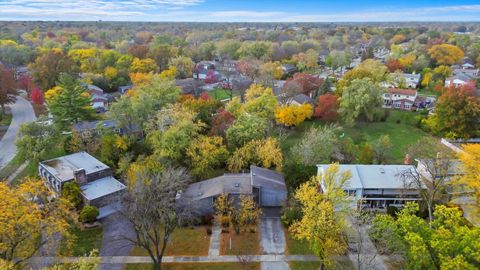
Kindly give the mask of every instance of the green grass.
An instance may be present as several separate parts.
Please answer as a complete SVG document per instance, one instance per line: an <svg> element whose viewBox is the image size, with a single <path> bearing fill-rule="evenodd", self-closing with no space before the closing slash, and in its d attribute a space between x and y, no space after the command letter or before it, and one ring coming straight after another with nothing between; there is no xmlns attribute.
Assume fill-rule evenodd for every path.
<svg viewBox="0 0 480 270"><path fill-rule="evenodd" d="M0 126L9 126L11 122L12 118L12 115L10 114L5 114L1 112L0 113Z"/></svg>
<svg viewBox="0 0 480 270"><path fill-rule="evenodd" d="M174 264L170 263L162 264L162 269L165 270L260 270L260 264L251 262L245 266L238 263L178 263ZM146 264L127 264L125 270L146 270L153 269L153 267Z"/></svg>
<svg viewBox="0 0 480 270"><path fill-rule="evenodd" d="M88 229L83 229L76 226L71 226L70 231L72 238L70 241L66 240L62 241L60 248L60 254L67 256L83 256L88 255L91 251L95 249L98 251L100 251L103 234L103 228L101 227L94 228Z"/></svg>
<svg viewBox="0 0 480 270"><path fill-rule="evenodd" d="M0 180L2 180L6 179L17 170L17 168L25 161L22 159L17 155L1 170L0 171Z"/></svg>
<svg viewBox="0 0 480 270"><path fill-rule="evenodd" d="M419 89L418 92L419 95L429 96L433 96L437 97L440 96L440 92L438 91L437 91L430 89Z"/></svg>
<svg viewBox="0 0 480 270"><path fill-rule="evenodd" d="M208 251L210 242L210 236L206 232L206 227L202 226L191 228L190 227L182 228L177 228L171 236L171 239L167 246L165 253L166 256L174 255L181 256L185 256L189 255L194 256L204 256L208 255ZM148 256L147 251L143 249L138 247L134 247L129 255L134 256Z"/></svg>
<svg viewBox="0 0 480 270"><path fill-rule="evenodd" d="M359 122L350 127L346 126L342 126L346 137L350 137L357 145L367 142L370 144L374 144L382 135L388 135L393 146L392 153L392 158L390 163L397 164L402 162L406 152L409 147L414 144L420 139L427 136L431 136L415 126L415 117L418 113L393 110L390 110L390 114L385 122L372 122L374 123ZM326 124L319 121L314 120L305 122L288 136L282 143L282 149L287 156L290 149L301 140L303 134L308 128L321 126Z"/></svg>
<svg viewBox="0 0 480 270"><path fill-rule="evenodd" d="M213 90L208 92L209 96L214 99L221 101L222 100L229 99L230 97L230 92L231 91L220 88L216 88ZM235 91L233 91L233 96L239 96L239 93Z"/></svg>
<svg viewBox="0 0 480 270"><path fill-rule="evenodd" d="M320 262L310 261L290 261L289 264L291 270L314 270L319 269L320 265ZM336 265L335 269L340 270L351 270L355 269L353 263L346 257L341 257L336 261Z"/></svg>
<svg viewBox="0 0 480 270"><path fill-rule="evenodd" d="M286 232L287 252L288 255L313 255L313 253L310 249L309 244L304 240L297 240L292 237L290 233Z"/></svg>

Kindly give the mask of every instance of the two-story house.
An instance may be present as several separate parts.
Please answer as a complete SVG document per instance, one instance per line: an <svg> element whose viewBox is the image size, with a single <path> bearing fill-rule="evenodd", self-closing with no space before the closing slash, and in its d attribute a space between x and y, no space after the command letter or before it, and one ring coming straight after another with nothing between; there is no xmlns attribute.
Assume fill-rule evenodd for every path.
<svg viewBox="0 0 480 270"><path fill-rule="evenodd" d="M384 102L383 107L386 108L391 108L403 110L411 110L414 108L415 102L417 98L417 91L415 90L405 89L389 88L386 93L383 94L383 98Z"/></svg>

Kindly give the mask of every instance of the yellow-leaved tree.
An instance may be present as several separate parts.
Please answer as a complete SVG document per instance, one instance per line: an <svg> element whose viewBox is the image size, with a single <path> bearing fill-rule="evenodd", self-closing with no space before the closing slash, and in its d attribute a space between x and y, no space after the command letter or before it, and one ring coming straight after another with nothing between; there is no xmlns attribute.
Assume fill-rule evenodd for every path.
<svg viewBox="0 0 480 270"><path fill-rule="evenodd" d="M301 240L306 240L309 244L311 249L320 260L321 266L330 269L335 267L335 262L334 257L344 253L347 248L347 244L343 236L344 222L344 215L347 204L347 195L343 190L343 186L348 182L351 177L350 172L339 173L339 168L338 164L331 164L324 173L317 178L313 178L299 187L296 191L294 197L299 203L303 214L302 218L293 222L289 229L292 233L294 238Z"/></svg>
<svg viewBox="0 0 480 270"><path fill-rule="evenodd" d="M463 146L464 152L459 154L459 158L462 163L463 174L458 178L459 183L465 185L473 194L475 200L475 204L473 205L475 214L474 216L480 217L480 144L467 144Z"/></svg>
<svg viewBox="0 0 480 270"><path fill-rule="evenodd" d="M14 266L22 264L31 257L42 247L53 243L52 239L58 235L64 236L68 236L69 220L73 219L71 211L72 206L65 198L60 198L52 199L53 192L49 191L42 181L37 179L27 179L18 186L10 186L3 182L0 183L0 259L9 262Z"/></svg>
<svg viewBox="0 0 480 270"><path fill-rule="evenodd" d="M266 138L268 139L257 140L253 140L249 142L240 148L235 151L228 161L228 167L230 171L234 172L238 172L243 169L247 169L251 165L257 165L261 166L265 168L270 168L274 167L278 170L280 170L282 166L283 160L283 156L278 141L274 138Z"/></svg>
<svg viewBox="0 0 480 270"><path fill-rule="evenodd" d="M313 105L306 103L301 104L303 105L299 105L291 104L293 105L280 106L275 109L275 117L276 123L284 125L288 127L293 126L298 126L306 120L311 118L313 114Z"/></svg>

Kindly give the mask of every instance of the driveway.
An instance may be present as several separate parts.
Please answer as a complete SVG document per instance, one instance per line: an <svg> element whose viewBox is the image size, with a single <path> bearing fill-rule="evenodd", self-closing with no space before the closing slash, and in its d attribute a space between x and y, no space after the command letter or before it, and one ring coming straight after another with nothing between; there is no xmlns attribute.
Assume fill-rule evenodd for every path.
<svg viewBox="0 0 480 270"><path fill-rule="evenodd" d="M263 215L260 224L260 241L262 253L265 254L284 255L286 248L286 243L285 236L281 222L280 217L280 209L276 208L263 208ZM287 262L283 261L278 262L261 262L261 270L288 270L289 266Z"/></svg>
<svg viewBox="0 0 480 270"><path fill-rule="evenodd" d="M133 238L135 235L130 223L118 212L101 219L103 226L103 233L102 246L100 252L100 256L129 256L133 245L122 237L126 237ZM101 264L100 267L101 270L123 270L125 265L121 264Z"/></svg>
<svg viewBox="0 0 480 270"><path fill-rule="evenodd" d="M16 146L15 142L18 136L19 128L24 123L36 121L36 117L32 107L31 103L21 96L17 96L17 100L15 104L10 105L12 116L12 122L4 136L0 141L0 169L6 166L14 157L16 153Z"/></svg>

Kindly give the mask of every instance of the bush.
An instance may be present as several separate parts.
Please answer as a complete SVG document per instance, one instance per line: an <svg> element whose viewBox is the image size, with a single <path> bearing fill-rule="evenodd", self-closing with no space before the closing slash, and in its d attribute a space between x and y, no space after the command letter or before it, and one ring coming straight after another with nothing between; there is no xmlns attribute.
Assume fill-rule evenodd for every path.
<svg viewBox="0 0 480 270"><path fill-rule="evenodd" d="M91 223L95 221L99 214L99 211L97 207L93 206L85 206L81 211L79 217L79 221L85 223Z"/></svg>
<svg viewBox="0 0 480 270"><path fill-rule="evenodd" d="M78 184L74 181L66 183L65 183L63 187L61 192L61 196L68 200L76 209L79 209L83 201L82 200L80 186L79 188Z"/></svg>
<svg viewBox="0 0 480 270"><path fill-rule="evenodd" d="M309 166L299 163L292 161L288 161L283 168L283 172L285 176L286 182L287 187L291 190L295 190L297 188L303 183L309 180L311 177L316 175L316 166Z"/></svg>
<svg viewBox="0 0 480 270"><path fill-rule="evenodd" d="M291 226L294 222L299 220L302 218L302 214L301 210L296 202L293 202L290 206L283 208L282 211L281 220L285 227L287 228Z"/></svg>

